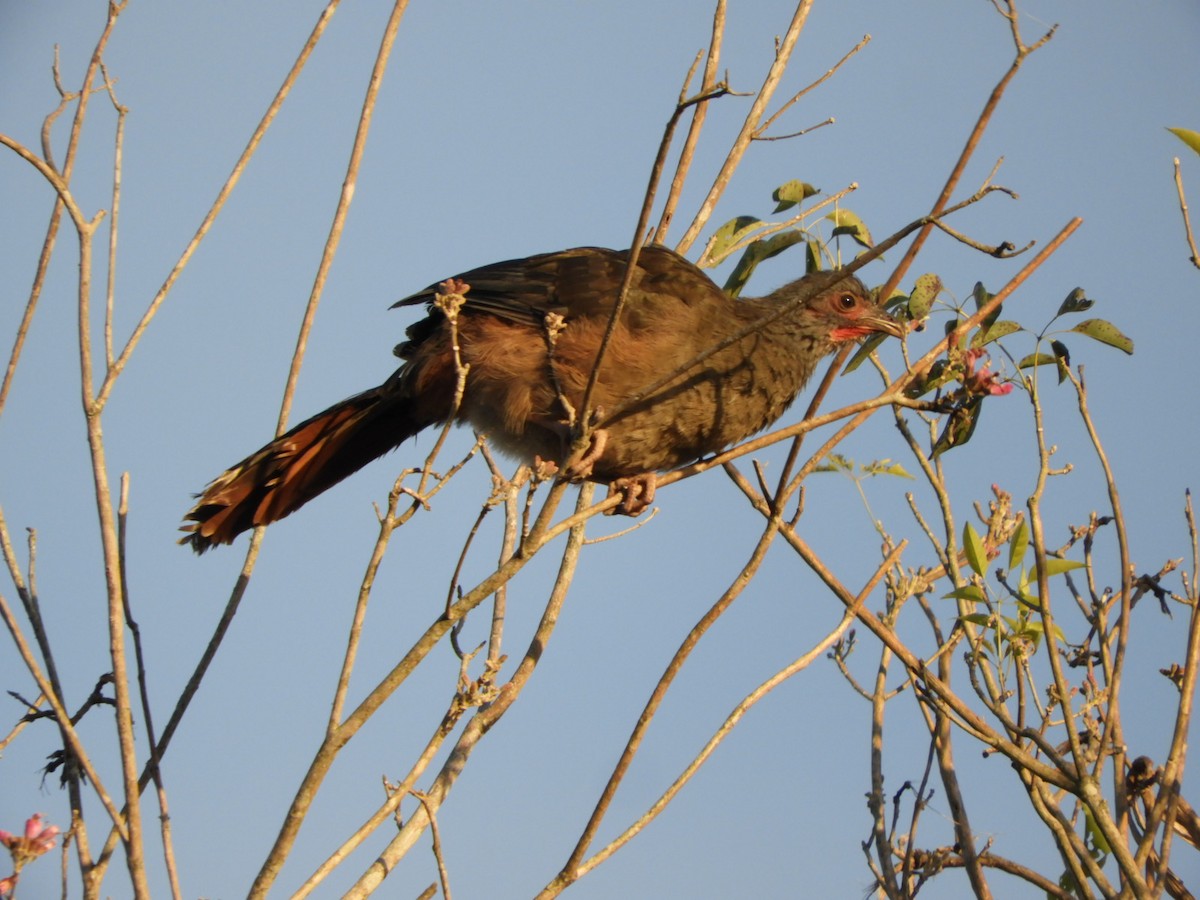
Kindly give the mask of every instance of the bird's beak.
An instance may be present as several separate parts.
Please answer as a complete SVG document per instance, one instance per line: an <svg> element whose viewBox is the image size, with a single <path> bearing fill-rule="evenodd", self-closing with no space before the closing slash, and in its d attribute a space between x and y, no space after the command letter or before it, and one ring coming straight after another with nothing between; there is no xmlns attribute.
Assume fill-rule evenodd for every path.
<svg viewBox="0 0 1200 900"><path fill-rule="evenodd" d="M856 324L861 326L865 332L879 332L899 338L903 338L907 332L907 327L881 309L865 314L857 319Z"/></svg>
<svg viewBox="0 0 1200 900"><path fill-rule="evenodd" d="M834 329L830 336L835 343L858 340L877 333L889 335L899 338L903 338L907 330L905 326L882 309L878 309L868 312L864 312L855 317L852 324Z"/></svg>

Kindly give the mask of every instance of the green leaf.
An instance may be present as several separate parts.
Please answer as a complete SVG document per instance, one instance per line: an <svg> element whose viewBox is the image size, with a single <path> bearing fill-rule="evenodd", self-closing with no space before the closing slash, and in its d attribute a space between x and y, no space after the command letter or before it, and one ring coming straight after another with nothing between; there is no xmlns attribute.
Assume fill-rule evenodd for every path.
<svg viewBox="0 0 1200 900"><path fill-rule="evenodd" d="M1057 340L1052 340L1051 346L1058 369L1058 381L1061 385L1067 378L1069 373L1070 359L1069 351L1065 344Z"/></svg>
<svg viewBox="0 0 1200 900"><path fill-rule="evenodd" d="M1017 599L1019 603L1034 611L1040 611L1042 607L1038 596L1025 590L1019 590L1017 593Z"/></svg>
<svg viewBox="0 0 1200 900"><path fill-rule="evenodd" d="M1096 822L1090 809L1084 805L1086 828L1087 833L1090 837L1093 848L1100 853L1106 856L1112 852L1111 846Z"/></svg>
<svg viewBox="0 0 1200 900"><path fill-rule="evenodd" d="M1067 296L1059 307L1057 315L1061 315L1085 311L1089 309L1094 305L1094 301L1086 297L1084 291L1081 287L1076 287Z"/></svg>
<svg viewBox="0 0 1200 900"><path fill-rule="evenodd" d="M819 193L819 189L805 182L797 180L790 180L772 192L772 198L778 203L774 211L778 213L800 203L804 200Z"/></svg>
<svg viewBox="0 0 1200 900"><path fill-rule="evenodd" d="M1065 572L1083 568L1085 563L1073 560L1054 558L1047 558L1045 562L1045 574L1049 577Z"/></svg>
<svg viewBox="0 0 1200 900"><path fill-rule="evenodd" d="M789 230L774 235L767 239L756 241L747 246L737 264L724 285L724 290L732 296L738 296L759 263L779 254L789 247L804 240L803 232L795 230Z"/></svg>
<svg viewBox="0 0 1200 900"><path fill-rule="evenodd" d="M1058 369L1058 379L1061 384L1066 378L1070 363L1070 356L1068 348L1061 341L1055 340L1051 342L1052 355L1040 352L1023 357L1018 363L1018 369L1024 369L1047 365L1056 365Z"/></svg>
<svg viewBox="0 0 1200 900"><path fill-rule="evenodd" d="M928 273L917 278L908 302L908 310L912 320L921 320L927 316L937 295L944 288L941 280L936 274Z"/></svg>
<svg viewBox="0 0 1200 900"><path fill-rule="evenodd" d="M844 368L842 374L845 375L857 369L870 355L889 336L881 333L875 333L866 338Z"/></svg>
<svg viewBox="0 0 1200 900"><path fill-rule="evenodd" d="M832 232L834 236L845 234L851 237L862 246L869 248L873 246L873 240L868 229L857 215L845 209L840 209L828 214L825 218L833 222L835 226Z"/></svg>
<svg viewBox="0 0 1200 900"><path fill-rule="evenodd" d="M935 458L953 448L965 445L970 439L975 429L982 410L982 397L975 397L964 405L954 408L949 415L946 423L931 452L931 456Z"/></svg>
<svg viewBox="0 0 1200 900"><path fill-rule="evenodd" d="M876 460L862 467L863 473L868 476L887 475L910 479L914 479L914 476L907 472L900 463L894 462L890 459L885 458L881 460Z"/></svg>
<svg viewBox="0 0 1200 900"><path fill-rule="evenodd" d="M706 254L717 263L724 259L731 252L731 248L740 240L754 230L766 226L764 222L756 217L748 216L738 216L722 225L713 235L706 250Z"/></svg>
<svg viewBox="0 0 1200 900"><path fill-rule="evenodd" d="M972 295L976 305L977 310L982 309L986 304L992 300L995 295L987 291L984 287L981 282L977 282L972 292ZM980 331L986 333L998 319L1002 311L1002 305L992 310L980 323Z"/></svg>
<svg viewBox="0 0 1200 900"><path fill-rule="evenodd" d="M1042 621L1032 618L1024 623L1024 631L1039 637L1044 636L1044 625ZM1052 629L1056 639L1062 641L1066 640L1064 634L1056 623L1052 623Z"/></svg>
<svg viewBox="0 0 1200 900"><path fill-rule="evenodd" d="M1175 135L1191 149L1198 154L1200 154L1200 132L1195 131L1188 129L1169 127L1166 129Z"/></svg>
<svg viewBox="0 0 1200 900"><path fill-rule="evenodd" d="M885 301L878 302L880 306L901 321L914 321L909 306L910 297L902 292L898 288L893 290L889 298Z"/></svg>
<svg viewBox="0 0 1200 900"><path fill-rule="evenodd" d="M1098 319L1089 319L1076 325L1071 331L1080 333L1132 355L1134 348L1133 341L1106 320Z"/></svg>
<svg viewBox="0 0 1200 900"><path fill-rule="evenodd" d="M841 454L831 453L826 456L824 460L814 468L813 472L823 472L852 473L856 465L853 460Z"/></svg>
<svg viewBox="0 0 1200 900"><path fill-rule="evenodd" d="M906 389L906 396L913 398L919 397L947 383L953 379L954 373L950 371L945 359L936 360L923 377L916 380Z"/></svg>
<svg viewBox="0 0 1200 900"><path fill-rule="evenodd" d="M1035 619L1031 619L1027 617L1023 617L1022 621L1013 625L1013 637L1032 642L1036 648L1044 636L1044 630L1041 622Z"/></svg>
<svg viewBox="0 0 1200 900"><path fill-rule="evenodd" d="M1019 636L1024 632L1026 623L1023 619L1014 618L1006 616L1001 616L1002 621L1007 624L1010 632L1015 636Z"/></svg>
<svg viewBox="0 0 1200 900"><path fill-rule="evenodd" d="M974 572L982 577L985 573L987 566L987 555L981 537L970 522L964 524L962 539L963 546L968 563Z"/></svg>
<svg viewBox="0 0 1200 900"><path fill-rule="evenodd" d="M819 242L815 240L810 239L806 241L806 248L805 271L807 275L821 270L821 246Z"/></svg>
<svg viewBox="0 0 1200 900"><path fill-rule="evenodd" d="M969 345L976 348L984 346L1010 334L1022 330L1022 326L1015 321L1005 320L995 322L985 329L981 328L974 333Z"/></svg>
<svg viewBox="0 0 1200 900"><path fill-rule="evenodd" d="M1058 363L1058 359L1053 354L1039 353L1024 356L1018 363L1018 368L1023 369L1032 368L1045 365L1054 365Z"/></svg>
<svg viewBox="0 0 1200 900"><path fill-rule="evenodd" d="M987 628L992 626L992 615L984 613L972 613L958 617L959 621L967 622L978 626Z"/></svg>
<svg viewBox="0 0 1200 900"><path fill-rule="evenodd" d="M1029 540L1029 531L1026 520L1022 518L1009 541L1009 552L1008 567L1011 571L1019 568L1026 552Z"/></svg>
<svg viewBox="0 0 1200 900"><path fill-rule="evenodd" d="M984 592L980 587L973 585L958 588L948 593L943 595L943 599L957 599L972 602L983 602L986 598Z"/></svg>

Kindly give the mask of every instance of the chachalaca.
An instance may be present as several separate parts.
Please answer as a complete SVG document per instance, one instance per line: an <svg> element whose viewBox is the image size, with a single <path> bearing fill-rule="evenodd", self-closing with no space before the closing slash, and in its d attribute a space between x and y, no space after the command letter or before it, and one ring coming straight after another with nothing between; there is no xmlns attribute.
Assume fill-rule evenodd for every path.
<svg viewBox="0 0 1200 900"><path fill-rule="evenodd" d="M403 364L382 385L355 395L298 424L210 482L186 517L182 541L200 553L246 530L278 520L421 430L453 418L482 432L502 452L552 471L566 462L589 376L619 293L629 253L597 248L578 248L483 266L400 300L395 306L427 305L427 315L409 327L396 352ZM757 299L733 299L687 259L661 246L647 246L639 253L627 298L604 356L591 400L596 426L585 454L561 474L609 483L626 494L622 511L635 515L652 501L655 475L740 442L780 418L821 361L840 344L877 332L901 336L904 328L876 306L860 280L837 270L810 274ZM694 358L785 307L788 311L689 367ZM450 293L465 297L453 328L436 300ZM455 339L461 363L469 367L456 413Z"/></svg>

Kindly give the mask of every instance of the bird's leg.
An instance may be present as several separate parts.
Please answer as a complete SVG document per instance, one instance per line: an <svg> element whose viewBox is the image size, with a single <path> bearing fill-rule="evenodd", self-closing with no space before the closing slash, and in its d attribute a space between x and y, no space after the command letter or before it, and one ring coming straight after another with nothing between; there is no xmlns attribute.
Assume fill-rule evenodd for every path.
<svg viewBox="0 0 1200 900"><path fill-rule="evenodd" d="M616 479L609 484L609 497L618 492L623 495L622 504L607 511L605 515L621 514L636 518L652 504L656 493L657 473L652 471L635 476L629 476Z"/></svg>
<svg viewBox="0 0 1200 900"><path fill-rule="evenodd" d="M543 334L547 349L547 370L549 378L554 387L557 400L562 407L565 414L567 428L571 429L576 426L577 414L574 407L567 398L554 363L554 356L558 338L566 327L566 322L563 316L555 312L547 312L543 320Z"/></svg>
<svg viewBox="0 0 1200 900"><path fill-rule="evenodd" d="M600 460L607 446L608 438L608 430L601 428L592 430L587 445L582 454L577 460L571 461L571 439L577 435L573 423L558 421L547 422L539 418L531 418L532 422L558 435L562 441L564 462L560 465L537 457L535 463L547 472L551 466L564 477L573 481L588 479L592 474L595 464ZM594 422L600 420L603 415L603 409L595 409L591 417Z"/></svg>
<svg viewBox="0 0 1200 900"><path fill-rule="evenodd" d="M583 455L577 460L568 464L565 470L570 477L576 479L584 479L590 476L596 463L601 457L606 449L608 438L608 432L604 429L595 429L591 434L587 448Z"/></svg>
<svg viewBox="0 0 1200 900"><path fill-rule="evenodd" d="M554 355L559 335L566 329L567 323L563 316L555 312L548 312L543 319L543 332L547 347L548 375L554 387L557 400L565 414L565 422L553 423L554 430L558 431L563 440L565 457L570 455L569 439L574 437L579 424L577 411L566 395L554 363ZM586 451L577 461L567 463L562 470L563 475L572 480L586 479L590 476L595 464L601 458L607 443L607 432L601 429L591 431L589 445ZM591 412L590 421L592 425L602 418L602 411L598 408ZM546 465L539 459L539 465Z"/></svg>

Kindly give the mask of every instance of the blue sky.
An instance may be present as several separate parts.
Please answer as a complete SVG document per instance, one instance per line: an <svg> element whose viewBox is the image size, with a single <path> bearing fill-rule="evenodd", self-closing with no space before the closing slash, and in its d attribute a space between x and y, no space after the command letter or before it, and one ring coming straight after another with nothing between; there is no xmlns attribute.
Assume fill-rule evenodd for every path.
<svg viewBox="0 0 1200 900"><path fill-rule="evenodd" d="M409 314L386 306L430 282L491 261L577 245L627 245L659 138L690 60L709 38L707 3L412 3L400 28L345 233L315 322L293 419L386 378ZM1200 204L1200 164L1164 127L1200 128L1195 62L1200 13L1192 2L1068 4L1032 0L1023 6L1025 39L1062 26L1014 80L962 183L967 194L1005 157L996 179L1021 198L990 197L955 223L982 241L1046 242L1076 215L1084 225L1009 303L1008 315L1039 328L1077 285L1137 344L1133 358L1075 336L1072 361L1086 366L1092 408L1121 488L1139 572L1187 554L1182 492L1195 484L1199 405L1192 385L1200 274L1187 260L1170 160L1181 155L1194 209ZM131 472L130 595L146 638L157 717L165 718L202 649L242 562L244 543L197 559L173 543L192 491L271 436L297 329L337 198L364 88L388 9L382 4L345 4L216 225L175 287L118 385L104 423L112 475ZM649 691L684 634L737 573L760 529L724 475L715 471L663 491L658 516L635 534L588 548L554 639L525 694L478 750L439 818L458 897L532 896L564 861ZM270 530L244 606L165 764L185 896L230 897L245 893L322 731L359 580L376 529L372 505L432 444L422 437ZM870 883L859 845L868 835L868 709L826 662L784 685L750 715L673 806L642 836L570 890L573 897L860 896ZM817 3L779 98L808 84L869 32L869 46L779 123L784 132L837 118L804 139L756 145L712 220L770 213L772 188L795 177L832 192L859 183L847 204L882 237L930 208L986 97L1012 59L1008 30L988 2L871 3ZM200 221L317 17L319 3L152 4L132 0L105 56L128 114L117 284L117 334L128 333ZM105 668L103 583L79 395L74 303L75 243L65 229L0 429L0 504L16 539L37 528L40 596L76 703ZM798 559L781 549L683 670L600 835L614 836L665 788L742 695L824 635L839 613ZM277 890L284 895L378 802L380 776L399 778L451 692L457 664L446 647L388 705L334 769ZM476 466L395 539L378 583L355 687L365 691L433 617L488 481ZM43 118L57 102L49 66L59 44L64 83L77 86L103 21L104 4L66 1L0 5L0 131L36 149ZM1021 498L1033 487L1028 404L1016 394L990 402L971 445L947 457L961 522L996 482ZM31 168L6 151L0 159L0 345L8 347L27 295L52 196ZM963 740L958 749L975 826L1000 852L1055 873L1057 864L1007 765ZM1139 752L1161 758L1172 691L1156 670L1179 657L1182 615L1170 621L1142 607L1125 725ZM879 541L851 483L829 475L810 481L804 532L852 584L876 564ZM1054 481L1046 503L1053 544L1105 499L1067 390L1048 391L1049 440L1076 472ZM63 798L37 772L54 743L44 726L7 748L0 780L0 826L11 830L37 809L62 825ZM788 2L731 3L723 64L736 90L755 89L792 12ZM910 275L933 270L961 300L977 280L999 288L1025 261L995 261L935 235ZM84 210L108 208L113 116L103 96L94 97L74 188ZM733 96L714 104L679 223L699 200L750 102ZM913 704L901 698L889 716L888 790L920 777L926 747ZM515 655L535 622L554 567L551 559L521 574L511 590L508 648ZM858 459L903 458L903 446L882 415L843 449ZM905 483L880 479L867 485L874 514L906 535ZM424 847L395 872L381 895L414 896L434 875ZM749 290L762 293L795 275L799 262L786 255L762 267ZM925 845L949 841L948 812L938 792L925 819ZM866 397L876 386L864 369L838 383L834 401ZM31 693L13 652L0 652L0 687ZM495 532L468 563L464 583L490 570ZM947 874L927 890L931 897L961 897L964 883ZM110 739L102 714L91 714L82 732L99 747ZM855 671L868 678L878 651L863 634ZM1200 875L1200 856L1179 847L1178 871ZM1034 896L996 875L997 896ZM878 285L900 255L864 271ZM344 876L357 872L382 845L377 839ZM591 526L596 536L627 526L607 519ZM50 865L28 870L29 897ZM57 158L64 152L66 118L54 130ZM895 345L882 352L893 373L902 365ZM463 642L486 635L478 613ZM464 452L471 438L460 432L447 453Z"/></svg>

